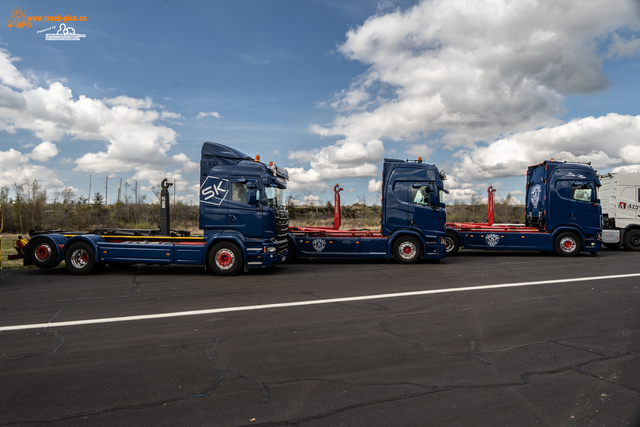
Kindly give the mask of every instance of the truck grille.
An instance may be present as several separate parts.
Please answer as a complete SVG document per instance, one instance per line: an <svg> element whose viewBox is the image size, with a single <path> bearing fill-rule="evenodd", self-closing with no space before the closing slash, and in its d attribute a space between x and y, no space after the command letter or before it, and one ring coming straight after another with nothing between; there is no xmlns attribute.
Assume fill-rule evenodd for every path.
<svg viewBox="0 0 640 427"><path fill-rule="evenodd" d="M275 210L276 221L277 227L277 236L276 245L278 254L282 255L286 252L288 244L287 242L288 226L289 223L288 218L288 212L285 207L284 209Z"/></svg>

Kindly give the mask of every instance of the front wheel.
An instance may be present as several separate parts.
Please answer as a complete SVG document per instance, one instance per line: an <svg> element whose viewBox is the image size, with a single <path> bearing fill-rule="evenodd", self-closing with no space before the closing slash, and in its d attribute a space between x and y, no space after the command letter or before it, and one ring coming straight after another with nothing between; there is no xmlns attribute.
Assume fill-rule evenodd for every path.
<svg viewBox="0 0 640 427"><path fill-rule="evenodd" d="M576 256L581 250L581 241L578 236L571 232L560 233L555 239L554 248L556 253L561 256Z"/></svg>
<svg viewBox="0 0 640 427"><path fill-rule="evenodd" d="M415 263L419 260L421 255L420 244L416 238L408 236L404 236L397 239L393 246L393 255L396 261L400 263L408 264Z"/></svg>
<svg viewBox="0 0 640 427"><path fill-rule="evenodd" d="M632 230L625 232L624 238L624 247L628 250L636 251L640 250L640 230Z"/></svg>
<svg viewBox="0 0 640 427"><path fill-rule="evenodd" d="M448 230L444 239L446 248L446 256L450 256L455 255L458 251L460 247L460 240L456 234Z"/></svg>
<svg viewBox="0 0 640 427"><path fill-rule="evenodd" d="M295 262L296 258L295 246L294 242L290 239L287 239L288 243L288 254L286 260L281 263L284 264L289 264Z"/></svg>
<svg viewBox="0 0 640 427"><path fill-rule="evenodd" d="M243 255L241 250L236 244L229 242L221 242L216 244L215 244L209 252L208 259L208 265L216 275L229 276L237 274L243 266Z"/></svg>
<svg viewBox="0 0 640 427"><path fill-rule="evenodd" d="M69 272L74 275L86 275L92 273L96 265L95 260L95 254L93 248L87 242L78 242L71 245L65 252L65 260L66 266Z"/></svg>
<svg viewBox="0 0 640 427"><path fill-rule="evenodd" d="M46 269L56 267L59 263L56 249L51 239L44 237L36 237L30 243L30 248L29 250L33 264L40 268L44 268Z"/></svg>

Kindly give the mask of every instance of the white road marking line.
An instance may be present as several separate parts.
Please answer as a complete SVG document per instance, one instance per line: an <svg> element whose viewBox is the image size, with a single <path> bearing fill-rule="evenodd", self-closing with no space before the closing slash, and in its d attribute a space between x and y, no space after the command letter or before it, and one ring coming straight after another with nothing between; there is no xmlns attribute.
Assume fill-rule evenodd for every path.
<svg viewBox="0 0 640 427"><path fill-rule="evenodd" d="M0 332L44 328L56 328L72 326L133 321L212 314L281 308L306 306L346 302L404 297L422 295L450 293L529 286L560 283L564 283L638 277L640 273L628 274L552 280L492 285L417 291L397 293L338 298L318 300L247 306L222 308L144 315L83 320L73 321L7 326L0 327Z"/></svg>

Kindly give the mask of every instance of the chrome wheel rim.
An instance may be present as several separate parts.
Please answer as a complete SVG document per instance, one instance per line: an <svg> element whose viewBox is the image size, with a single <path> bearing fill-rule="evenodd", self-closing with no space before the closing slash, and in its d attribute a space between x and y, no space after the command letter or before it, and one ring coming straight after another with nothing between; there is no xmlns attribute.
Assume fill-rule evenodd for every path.
<svg viewBox="0 0 640 427"><path fill-rule="evenodd" d="M77 269L83 269L88 264L89 260L89 256L88 252L84 249L80 248L73 251L70 260L73 267Z"/></svg>
<svg viewBox="0 0 640 427"><path fill-rule="evenodd" d="M233 267L235 263L236 258L234 253L230 250L226 248L222 248L216 252L215 260L216 266L222 270L227 270Z"/></svg>
<svg viewBox="0 0 640 427"><path fill-rule="evenodd" d="M575 239L574 239L570 237L566 237L560 240L560 247L563 252L567 252L568 253L574 251L577 245Z"/></svg>
<svg viewBox="0 0 640 427"><path fill-rule="evenodd" d="M415 245L411 242L407 241L406 242L402 242L399 246L398 251L401 258L407 260L413 259L417 250L417 249Z"/></svg>

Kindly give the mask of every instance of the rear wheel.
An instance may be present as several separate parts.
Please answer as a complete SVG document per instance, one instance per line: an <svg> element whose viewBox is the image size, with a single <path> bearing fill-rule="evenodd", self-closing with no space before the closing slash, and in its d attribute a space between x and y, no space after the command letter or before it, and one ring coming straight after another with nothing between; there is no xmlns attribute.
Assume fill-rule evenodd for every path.
<svg viewBox="0 0 640 427"><path fill-rule="evenodd" d="M405 236L397 239L393 246L393 256L397 262L406 264L415 263L421 258L421 246L419 242L415 237Z"/></svg>
<svg viewBox="0 0 640 427"><path fill-rule="evenodd" d="M243 266L243 255L241 250L236 244L229 242L221 242L216 244L215 244L209 252L208 259L208 265L216 275L231 276L237 274Z"/></svg>
<svg viewBox="0 0 640 427"><path fill-rule="evenodd" d="M626 232L625 231L624 240L624 246L627 250L631 250L636 251L640 250L640 230L631 230Z"/></svg>
<svg viewBox="0 0 640 427"><path fill-rule="evenodd" d="M56 249L53 241L45 237L36 237L30 243L30 253L33 264L40 268L52 268L58 265L59 263Z"/></svg>
<svg viewBox="0 0 640 427"><path fill-rule="evenodd" d="M65 261L67 269L71 274L78 275L86 275L94 272L96 265L94 251L90 244L83 242L78 242L71 245L65 252Z"/></svg>
<svg viewBox="0 0 640 427"><path fill-rule="evenodd" d="M458 251L460 247L460 241L457 235L451 231L447 231L444 239L446 248L446 256L455 255Z"/></svg>
<svg viewBox="0 0 640 427"><path fill-rule="evenodd" d="M571 232L565 232L560 234L555 238L554 248L556 253L561 256L576 256L581 250L581 241L579 237L575 234Z"/></svg>

